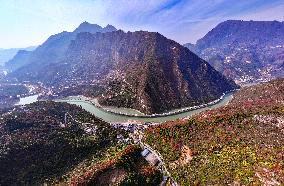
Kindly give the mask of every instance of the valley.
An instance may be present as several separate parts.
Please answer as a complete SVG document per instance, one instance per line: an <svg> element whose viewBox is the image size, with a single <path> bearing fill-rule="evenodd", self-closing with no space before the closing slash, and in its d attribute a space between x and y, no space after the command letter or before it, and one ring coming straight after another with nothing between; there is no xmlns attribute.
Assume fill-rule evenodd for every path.
<svg viewBox="0 0 284 186"><path fill-rule="evenodd" d="M160 118L147 118L139 121L139 118L129 120L130 117L120 121L108 120L108 123L97 118L105 119L97 115L101 110L89 102L83 100L78 97L72 100L64 100L72 104L47 101L41 101L33 103L29 105L18 106L12 110L8 109L1 111L2 118L0 122L3 127L1 133L2 139L6 145L1 147L1 156L4 166L7 159L7 155L14 154L13 149L9 147L11 143L17 143L22 148L33 148L35 144L27 141L28 146L25 145L26 134L30 136L40 143L47 142L45 138L40 138L47 136L39 133L43 129L41 125L54 125L54 129L70 130L76 132L78 130L84 130L79 133L79 140L84 136L95 136L99 134L97 128L101 125L101 130L112 130L117 137L113 139L118 139L120 142L115 146L105 147L116 151L111 153L115 155L113 159L108 160L109 163L105 164L103 158L99 160L97 158L87 156L83 162L75 166L67 165L69 170L59 177L54 174L36 182L41 183L57 183L88 184L92 184L97 179L101 180L104 174L110 174L109 171L114 172L119 171L118 175L121 179L115 176L113 179L117 183L126 178L127 175L125 171L130 169L120 168L121 163L117 162L116 158L121 155L129 157L124 163L128 164L129 159L131 162L131 171L138 171L140 175L141 168L134 168L137 164L137 157L141 162L143 158L140 153L144 150L151 151L153 160L148 159L145 155L145 165L149 160L150 166L156 157L159 163L156 167L149 168L154 171L156 169L155 175L150 175L154 182L168 182L174 185L178 183L182 185L187 185L191 182L186 179L181 179L179 170L184 170L190 165L195 162L200 153L209 153L210 157L212 152L217 153L219 148L221 153L235 152L245 153L246 158L248 153L254 153L255 147L262 156L257 159L252 161L253 165L260 160L258 171L255 173L256 177L242 166L238 167L238 171L246 171L239 174L246 174L254 177L248 180L237 180L237 182L248 184L246 183L261 183L257 181L264 179L262 170L276 166L280 166L280 170L273 169L275 176L266 179L274 179L277 183L283 179L281 176L281 154L282 154L281 147L283 140L280 135L282 130L283 117L283 79L275 81L243 88L232 96L224 103L209 110L200 110L201 113L188 116L182 119L181 115L177 115L177 118L168 119L166 115L166 120L159 120ZM248 147L254 149L248 149L247 144L244 140L260 140L258 134L249 138L241 131L254 130L258 130L255 120L259 121L259 124L265 123L272 127L276 134L271 133L265 129L259 135L266 133L267 137L272 138L276 137L277 142L267 140L263 142L271 145L275 145L275 149L268 146L261 148L257 146ZM207 148L203 147L205 143L210 146L211 142L207 144L206 140L212 138L208 137L202 131L208 128L209 132L208 135L212 134L213 140L220 141L216 143L212 140L212 143L218 146L211 147L216 150L206 152ZM183 148L189 148L191 152L188 160L183 163L179 163L180 154ZM237 142L245 142L241 146L237 143L229 141L237 138L230 138L232 134L240 134L240 138ZM207 184L213 177L216 183L222 184L224 182L218 182L216 175L212 177L208 173ZM232 174L229 165L219 171L228 171L228 176ZM273 154L273 160L267 159L266 150ZM205 183L200 181L198 175L191 173L191 176L197 176L194 183ZM180 130L185 131L184 127L189 127L188 134L179 134ZM22 177L22 183L36 183L30 182L24 177ZM160 137L164 139L163 134L167 134L166 140L160 143ZM118 115L105 115L106 120ZM159 178L159 168L165 177L161 180L161 174ZM227 132L227 127L232 127L233 133ZM81 103L86 103L91 106L90 110ZM194 139L190 144L186 141L189 134L189 139ZM225 178L232 182L234 176ZM172 141L170 146L168 146L168 139L169 137ZM9 181L7 176L3 183L8 183ZM86 167L86 163L91 161L94 162ZM248 122L248 128L241 122ZM14 140L22 136L22 138L19 142ZM281 130L274 130L273 126L280 129ZM202 150L196 150L198 145ZM219 170L211 171L217 174ZM108 132L101 135L113 134ZM223 126L225 127L223 132L217 130L222 130ZM31 130L31 134L27 133L27 130ZM199 139L205 140L204 142L199 142ZM90 154L97 154L96 150ZM104 139L98 136L97 140ZM82 107L81 108L74 105L74 103ZM66 159L62 156L60 161ZM233 158L234 162L240 161ZM223 139L223 135L229 135ZM199 143L196 147L193 143ZM75 142L83 144L86 142ZM49 139L58 140L52 137ZM276 155L275 150L280 154ZM34 174L27 172L27 175ZM104 114L110 114L105 111ZM159 130L158 134L154 132ZM117 144L116 140L112 142ZM219 181L223 179L222 175ZM142 183L143 179L138 181ZM229 122L229 126L225 124ZM261 143L257 141L253 143ZM162 149L158 144L162 145ZM1 175L5 175L2 171ZM173 131L168 133L168 130ZM102 152L102 149L97 152ZM94 111L95 108L99 110ZM233 144L238 146L231 146ZM112 158L113 156L106 156ZM76 103L77 100L80 104ZM276 150L280 147L279 151ZM111 139L108 137L105 139ZM224 139L224 145L222 141ZM230 158L225 156L224 158ZM28 159L25 161L31 161ZM103 168L97 168L98 166ZM215 126L217 127L215 131Z"/></svg>
<svg viewBox="0 0 284 186"><path fill-rule="evenodd" d="M204 104L216 100L224 93L239 88L232 80L227 79L213 68L205 61L187 49L176 42L165 37L159 33L146 31L126 32L119 30L114 30L100 31L96 30L97 25L85 22L72 32L63 32L50 37L26 58L21 58L21 56L15 56L14 63L15 69L10 68L11 73L7 74L6 79L10 81L23 82L28 82L32 84L40 84L49 92L44 95L47 99L51 96L58 95L83 95L91 97L97 97L100 104L106 106L125 107L135 109L141 112L149 115L162 113L170 110ZM93 33L87 32L88 28L93 28ZM24 63L18 68L18 61ZM12 65L13 60L8 63Z"/></svg>
<svg viewBox="0 0 284 186"><path fill-rule="evenodd" d="M155 186L222 185L250 185L279 186L284 184L284 26L283 21L259 21L229 20L221 22L193 44L189 43L182 45L180 41L184 41L186 29L197 24L199 34L193 35L193 31L186 33L192 38L202 35L205 22L200 26L198 21L184 19L181 24L172 23L158 32L153 25L141 24L146 20L142 19L135 24L121 26L132 31L125 31L109 24L102 26L85 21L80 23L81 17L75 22L69 23L71 19L68 15L55 27L49 29L43 24L38 28L46 38L37 47L0 49L0 185L60 185L81 186L130 185ZM147 13L152 16L166 9L177 6L181 9L186 2L174 1L167 5ZM93 7L84 11L105 15ZM154 16L157 28L161 26L160 18ZM176 21L170 10L165 16ZM129 22L141 15L127 16ZM18 31L19 42L25 39ZM152 1L144 10L158 2ZM169 34L171 29L180 34ZM50 16L56 22L57 17ZM118 16L110 13L109 17ZM83 8L77 4L76 9ZM63 6L55 11L63 10Z"/></svg>
<svg viewBox="0 0 284 186"><path fill-rule="evenodd" d="M77 105L80 106L89 112L104 120L108 122L114 123L119 122L127 123L131 124L131 121L135 123L137 122L140 123L140 122L144 123L151 122L158 123L166 121L174 120L176 119L189 117L195 114L199 113L208 109L212 109L220 107L227 104L233 97L233 93L229 93L225 95L223 99L216 103L212 105L208 106L201 106L203 107L196 106L196 108L188 109L175 110L176 112L177 113L173 112L164 113L164 115L138 115L136 110L136 112L130 109L112 108L111 112L107 110L109 108L102 108L97 106L93 103L90 101L80 97L72 97L60 100L57 101L62 102L64 102ZM133 113L137 113L136 117Z"/></svg>

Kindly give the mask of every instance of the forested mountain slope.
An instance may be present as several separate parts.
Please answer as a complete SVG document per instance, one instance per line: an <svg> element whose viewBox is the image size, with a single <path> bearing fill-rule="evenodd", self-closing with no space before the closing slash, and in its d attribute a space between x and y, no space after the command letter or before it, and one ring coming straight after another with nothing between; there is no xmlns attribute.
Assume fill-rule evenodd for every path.
<svg viewBox="0 0 284 186"><path fill-rule="evenodd" d="M280 185L284 183L284 161L284 98L284 79L281 79L262 84L244 88L237 92L231 102L226 106L199 114L190 119L169 122L149 129L145 135L144 141L160 152L166 161L169 169L176 181L183 185L228 185L232 184L243 185Z"/></svg>
<svg viewBox="0 0 284 186"><path fill-rule="evenodd" d="M147 163L142 157L140 153L141 149L130 144L124 143L122 140L127 138L127 132L114 128L109 124L95 117L87 112L76 106L65 103L45 102L37 102L30 105L18 107L11 109L1 110L0 115L0 185L42 185L46 184L51 185L59 184L64 185L81 185L106 184L119 185L132 184L137 182L147 185L158 185L161 181L161 175L159 171ZM65 114L67 113L67 119L65 123Z"/></svg>

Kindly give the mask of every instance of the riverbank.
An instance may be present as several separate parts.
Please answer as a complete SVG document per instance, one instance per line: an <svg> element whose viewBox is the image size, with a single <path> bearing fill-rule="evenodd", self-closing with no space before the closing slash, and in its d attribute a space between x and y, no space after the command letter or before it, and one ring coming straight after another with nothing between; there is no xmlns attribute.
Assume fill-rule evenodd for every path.
<svg viewBox="0 0 284 186"><path fill-rule="evenodd" d="M191 117L191 116L207 110L212 109L218 108L227 104L233 97L233 93L235 92L229 92L224 95L222 95L222 99L219 98L217 102L215 99L215 104L210 103L212 104L203 105L203 107L195 107L196 109L191 110L188 108L183 108L182 112L177 113L177 110L175 110L176 114L165 114L161 116L157 115L154 117L150 115L151 116L146 116L146 115L142 117L128 114L117 114L113 112L108 112L104 109L98 107L93 103L89 100L93 100L93 98L87 98L83 96L73 96L55 100L55 101L62 102L66 102L70 104L74 104L79 106L95 115L97 117L102 119L107 122L114 123L119 123L136 121L142 123L151 122L155 123L159 123L178 119Z"/></svg>
<svg viewBox="0 0 284 186"><path fill-rule="evenodd" d="M161 117L175 115L185 112L191 111L203 108L214 105L218 103L223 100L225 95L229 93L235 92L237 90L230 90L232 91L228 91L222 94L219 98L208 103L195 106L187 107L179 109L177 109L167 112L159 114L158 113L156 114L147 115L139 111L134 109L122 108L116 108L110 109L109 107L105 107L99 104L98 100L96 98L94 99L83 96L82 97L85 101L89 101L90 102L95 106L102 109L106 112L107 112L118 115L132 117L150 118L153 117ZM122 112L118 112L114 111L116 109L124 109L127 111L131 110L135 112L137 112L137 114L131 114Z"/></svg>

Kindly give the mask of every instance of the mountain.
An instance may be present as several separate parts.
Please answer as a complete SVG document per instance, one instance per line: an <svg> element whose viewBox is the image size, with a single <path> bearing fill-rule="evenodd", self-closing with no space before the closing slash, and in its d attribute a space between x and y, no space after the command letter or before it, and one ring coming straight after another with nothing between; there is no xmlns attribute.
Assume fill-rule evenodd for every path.
<svg viewBox="0 0 284 186"><path fill-rule="evenodd" d="M94 33L99 32L103 33L108 32L112 32L117 30L114 26L110 25L108 25L105 27L104 28L96 24L91 24L87 22L84 22L80 24L79 27L74 30L73 33L77 34L81 32L85 32Z"/></svg>
<svg viewBox="0 0 284 186"><path fill-rule="evenodd" d="M14 71L21 68L28 64L33 64L33 68L37 68L44 64L54 63L57 61L61 60L65 53L71 41L71 40L75 39L76 35L81 32L88 32L92 33L101 32L109 32L116 31L116 28L110 25L108 25L104 28L100 26L95 24L91 24L87 22L83 22L72 32L67 32L65 31L51 36L41 45L33 52L27 52L21 51L12 59L5 64L5 67L11 71Z"/></svg>
<svg viewBox="0 0 284 186"><path fill-rule="evenodd" d="M233 79L239 84L259 81L268 80L277 77L283 77L284 73L284 67L283 69L284 59L284 22L272 21L246 21L230 20L221 23L209 32L202 38L197 41L196 45L187 45L201 57L207 61L216 69L221 72L226 76Z"/></svg>
<svg viewBox="0 0 284 186"><path fill-rule="evenodd" d="M19 50L34 51L32 50L36 49L36 46L32 46L30 47L22 48L18 48L4 49L0 49L0 66L4 65L4 63L5 63L11 59L16 55Z"/></svg>
<svg viewBox="0 0 284 186"><path fill-rule="evenodd" d="M0 185L135 185L135 183L141 183L141 185L158 185L161 181L162 176L159 170L150 164L142 157L140 148L124 141L128 139L128 132L118 128L115 128L109 124L95 117L91 114L76 106L64 103L46 102L38 102L26 106L16 107L9 110L0 110L0 171Z"/></svg>
<svg viewBox="0 0 284 186"><path fill-rule="evenodd" d="M161 154L170 173L180 186L195 185L283 185L284 181L283 166L284 153L283 149L284 143L284 93L284 78L270 82L243 88L236 93L232 101L227 105L223 107L205 112L187 119L168 122L147 129L145 133L143 142L149 145Z"/></svg>
<svg viewBox="0 0 284 186"><path fill-rule="evenodd" d="M185 43L187 44L182 45L186 47L191 51L195 53L198 53L194 50L196 50L195 45L191 43Z"/></svg>
<svg viewBox="0 0 284 186"><path fill-rule="evenodd" d="M29 63L26 61L28 61L30 54L31 56L32 51L23 50L19 50L13 58L6 63L5 63L4 67L7 69L9 69L9 71L13 71L23 66L23 65Z"/></svg>
<svg viewBox="0 0 284 186"><path fill-rule="evenodd" d="M85 83L90 84L94 82L98 82L106 86L103 95L99 97L99 102L104 105L135 108L147 114L158 113L177 108L205 103L218 98L225 92L237 88L234 82L227 79L211 67L208 63L197 56L186 48L175 42L170 40L158 33L142 31L132 32L124 32L120 30L115 32L99 33L79 33L69 46L65 55L61 55L61 61L54 63L41 63L37 66L33 63L16 71L10 75L22 81L38 81L42 82L47 86L60 90L65 87L72 86Z"/></svg>

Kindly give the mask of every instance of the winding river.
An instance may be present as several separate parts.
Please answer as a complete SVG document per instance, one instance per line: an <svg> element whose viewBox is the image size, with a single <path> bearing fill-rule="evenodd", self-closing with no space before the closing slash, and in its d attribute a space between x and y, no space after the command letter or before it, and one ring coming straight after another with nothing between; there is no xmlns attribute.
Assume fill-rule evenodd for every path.
<svg viewBox="0 0 284 186"><path fill-rule="evenodd" d="M57 100L55 101L62 102L66 102L70 104L74 104L80 106L87 111L93 114L97 117L109 122L115 123L116 122L127 122L131 120L133 120L141 122L157 122L157 123L174 120L181 118L189 117L193 115L209 109L212 109L220 107L226 105L233 97L233 92L229 93L227 93L219 102L213 105L193 110L183 112L176 114L169 115L163 116L149 117L129 116L121 115L110 112L108 112L104 109L96 106L91 102L79 96L64 98L66 99ZM132 114L135 114L136 111L132 109L120 108L111 108L112 111L116 112L120 112Z"/></svg>

